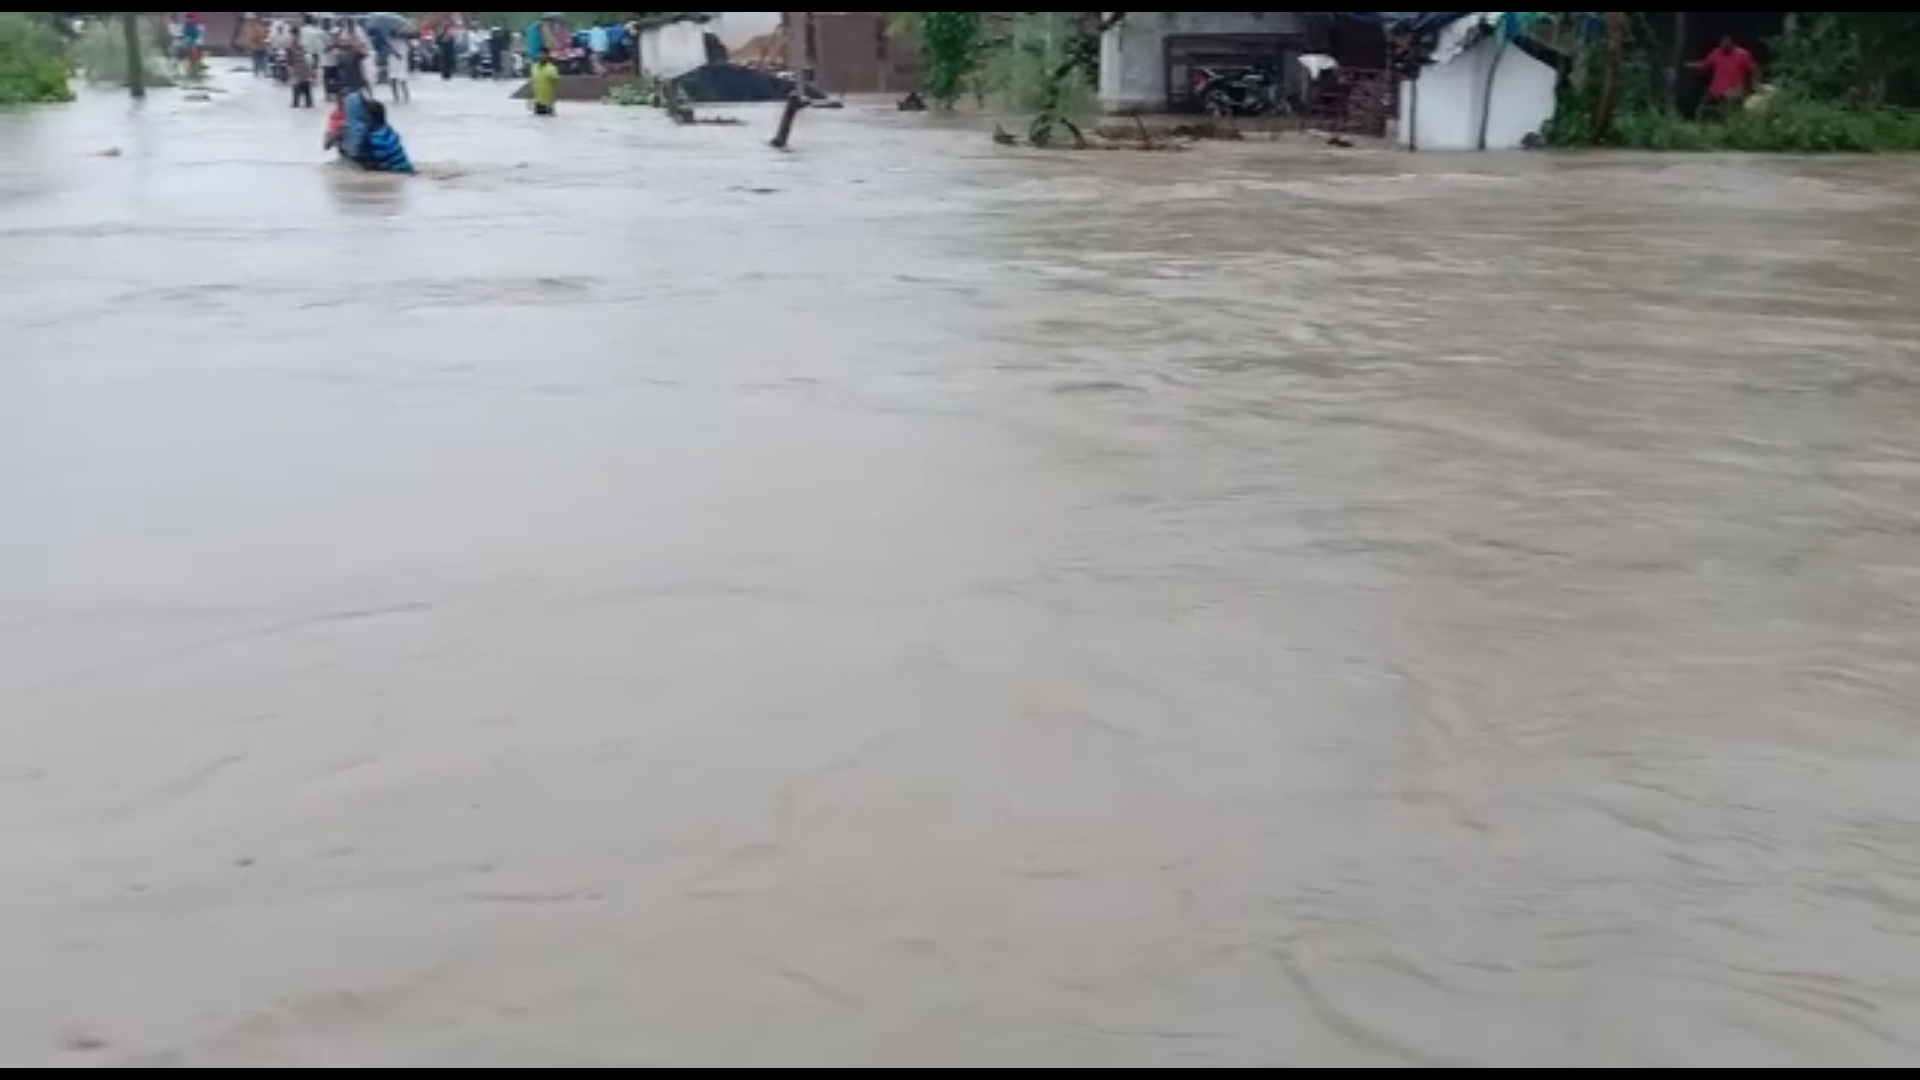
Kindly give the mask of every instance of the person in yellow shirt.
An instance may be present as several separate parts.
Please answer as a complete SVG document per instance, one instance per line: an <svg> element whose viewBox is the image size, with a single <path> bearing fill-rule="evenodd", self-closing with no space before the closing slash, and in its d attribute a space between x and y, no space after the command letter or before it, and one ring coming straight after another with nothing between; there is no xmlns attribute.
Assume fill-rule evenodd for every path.
<svg viewBox="0 0 1920 1080"><path fill-rule="evenodd" d="M543 49L531 72L531 100L533 113L538 116L554 116L560 72L549 51Z"/></svg>

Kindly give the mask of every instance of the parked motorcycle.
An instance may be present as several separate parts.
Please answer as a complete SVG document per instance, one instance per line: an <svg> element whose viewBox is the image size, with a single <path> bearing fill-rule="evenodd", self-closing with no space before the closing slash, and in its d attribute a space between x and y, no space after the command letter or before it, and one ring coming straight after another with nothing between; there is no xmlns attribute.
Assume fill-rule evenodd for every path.
<svg viewBox="0 0 1920 1080"><path fill-rule="evenodd" d="M1208 67L1196 69L1193 75L1193 94L1208 114L1220 117L1265 115L1270 113L1289 111L1284 85L1270 70L1252 67Z"/></svg>

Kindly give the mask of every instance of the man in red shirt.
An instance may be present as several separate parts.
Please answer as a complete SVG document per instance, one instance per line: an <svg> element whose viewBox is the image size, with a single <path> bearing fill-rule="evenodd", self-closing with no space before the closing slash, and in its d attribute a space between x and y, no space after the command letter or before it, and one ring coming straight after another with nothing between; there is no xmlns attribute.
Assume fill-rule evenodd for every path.
<svg viewBox="0 0 1920 1080"><path fill-rule="evenodd" d="M1692 63L1692 67L1705 70L1710 76L1705 102L1707 110L1723 113L1735 107L1758 84L1759 66L1749 51L1735 43L1731 37L1724 37L1718 46L1703 59Z"/></svg>

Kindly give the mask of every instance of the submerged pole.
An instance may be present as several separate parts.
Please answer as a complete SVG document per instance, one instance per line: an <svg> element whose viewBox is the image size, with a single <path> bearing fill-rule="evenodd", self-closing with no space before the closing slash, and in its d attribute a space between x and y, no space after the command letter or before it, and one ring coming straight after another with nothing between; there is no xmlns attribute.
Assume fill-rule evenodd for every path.
<svg viewBox="0 0 1920 1080"><path fill-rule="evenodd" d="M799 114L809 103L808 92L815 75L817 60L817 27L814 12L803 12L801 39L802 56L794 87L785 105L775 134L769 144L780 151L788 148L794 124Z"/></svg>
<svg viewBox="0 0 1920 1080"><path fill-rule="evenodd" d="M138 12L121 13L122 26L127 56L128 71L127 82L131 97L137 101L146 98L146 76Z"/></svg>

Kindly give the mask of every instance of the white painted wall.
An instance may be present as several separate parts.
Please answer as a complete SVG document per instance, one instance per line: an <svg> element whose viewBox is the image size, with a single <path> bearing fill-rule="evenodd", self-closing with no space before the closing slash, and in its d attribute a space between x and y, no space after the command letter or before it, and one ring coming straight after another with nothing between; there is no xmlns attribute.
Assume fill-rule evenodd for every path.
<svg viewBox="0 0 1920 1080"><path fill-rule="evenodd" d="M1557 71L1518 48L1488 37L1449 60L1423 69L1417 81L1403 82L1400 88L1398 133L1402 147L1424 151L1469 151L1478 149L1481 105L1490 73L1495 81L1491 95L1486 150L1520 149L1528 135L1538 132L1554 112ZM1496 70L1493 59L1504 50Z"/></svg>
<svg viewBox="0 0 1920 1080"><path fill-rule="evenodd" d="M675 78L704 66L707 61L704 35L707 26L696 22L679 22L642 30L640 37L640 63L643 74L665 78Z"/></svg>

